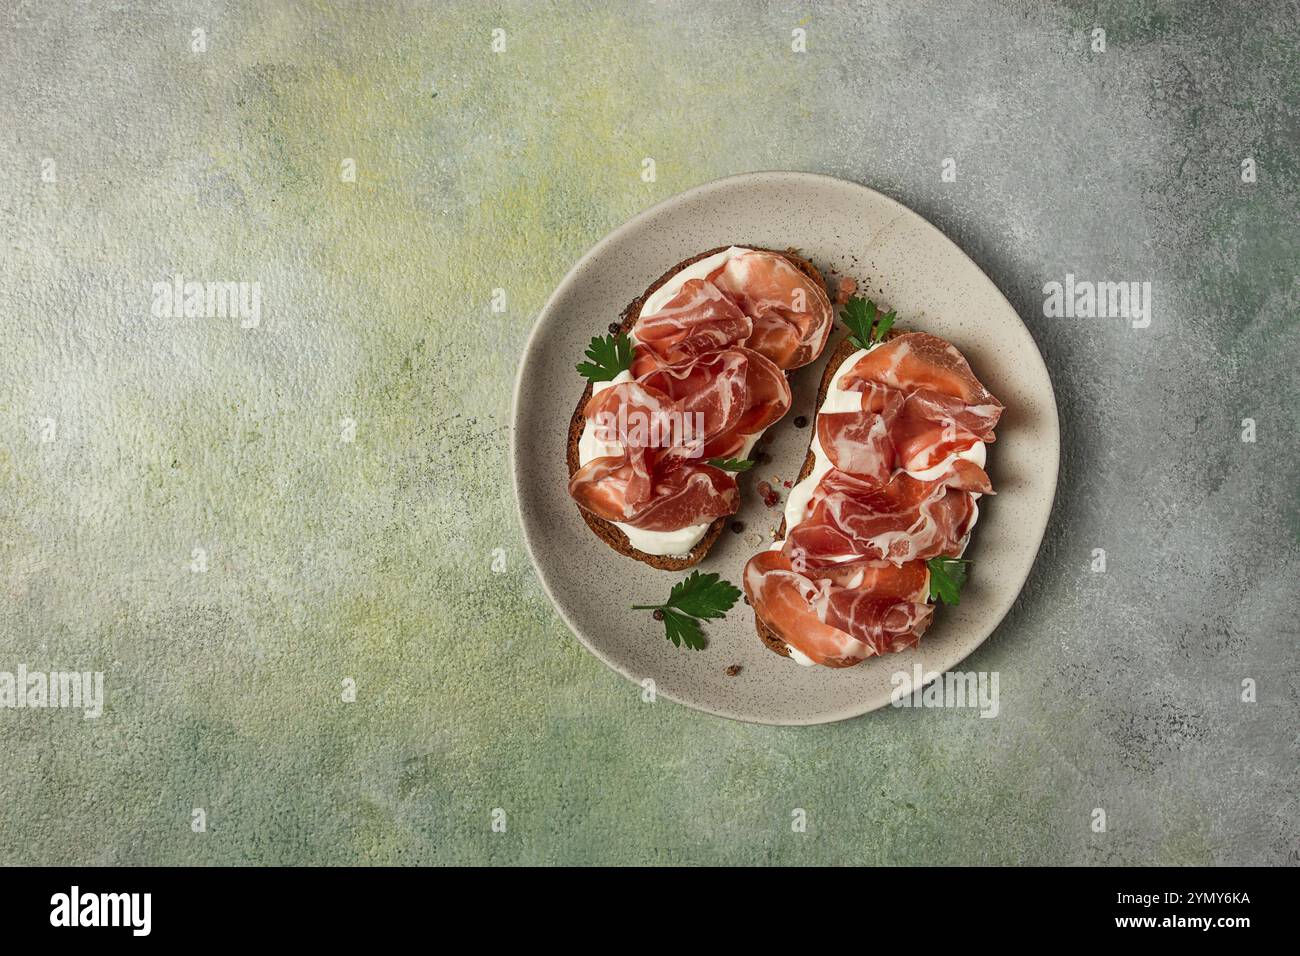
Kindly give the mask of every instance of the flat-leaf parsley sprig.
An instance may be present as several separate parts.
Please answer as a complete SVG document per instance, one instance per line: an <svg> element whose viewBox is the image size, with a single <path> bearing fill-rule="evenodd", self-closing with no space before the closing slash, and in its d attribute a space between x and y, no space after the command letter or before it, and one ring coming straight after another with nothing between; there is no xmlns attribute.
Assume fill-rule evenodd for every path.
<svg viewBox="0 0 1300 956"><path fill-rule="evenodd" d="M874 301L856 296L848 298L840 317L842 322L851 332L850 340L860 349L868 349L883 341L896 319L896 312L880 313Z"/></svg>
<svg viewBox="0 0 1300 956"><path fill-rule="evenodd" d="M930 572L930 598L935 598L949 605L957 605L959 601L959 593L967 578L967 566L972 562L963 559L947 557L938 557L927 560L927 566Z"/></svg>
<svg viewBox="0 0 1300 956"><path fill-rule="evenodd" d="M634 347L628 335L622 331L606 336L594 336L585 353L589 361L577 364L576 368L579 373L593 383L613 380L621 373L631 367L634 351Z"/></svg>
<svg viewBox="0 0 1300 956"><path fill-rule="evenodd" d="M633 610L653 610L655 618L664 621L666 636L675 646L685 645L695 651L705 648L705 638L699 620L723 618L740 597L741 591L715 573L702 573L697 571L673 586L666 603L658 605L634 605Z"/></svg>

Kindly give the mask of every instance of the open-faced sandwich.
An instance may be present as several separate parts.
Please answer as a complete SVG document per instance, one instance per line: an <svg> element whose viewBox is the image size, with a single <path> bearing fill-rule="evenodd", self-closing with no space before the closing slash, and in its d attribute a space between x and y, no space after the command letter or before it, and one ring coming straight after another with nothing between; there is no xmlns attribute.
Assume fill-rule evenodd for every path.
<svg viewBox="0 0 1300 956"><path fill-rule="evenodd" d="M843 315L852 333L830 357L820 389L816 427L804 466L787 500L777 542L748 561L743 576L744 591L754 611L759 636L772 651L806 665L851 666L873 655L903 650L916 644L934 616L933 598L954 604L966 571L962 556L979 513L978 498L993 491L983 465L1003 407L979 382L959 350L934 335L893 330L894 314L880 315L873 303L854 297Z"/></svg>
<svg viewBox="0 0 1300 956"><path fill-rule="evenodd" d="M674 266L628 306L608 336L594 338L579 371L590 383L576 406L568 432L569 491L590 529L616 551L662 569L681 570L702 560L740 503L736 475L752 466L750 452L765 430L787 413L792 402L787 373L820 357L835 320L821 273L796 253L735 245L703 252Z"/></svg>

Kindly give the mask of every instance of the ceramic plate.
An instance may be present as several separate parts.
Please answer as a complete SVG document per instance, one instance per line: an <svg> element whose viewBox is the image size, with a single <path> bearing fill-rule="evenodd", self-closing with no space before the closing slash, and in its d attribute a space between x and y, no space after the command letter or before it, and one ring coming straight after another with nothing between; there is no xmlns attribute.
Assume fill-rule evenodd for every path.
<svg viewBox="0 0 1300 956"><path fill-rule="evenodd" d="M867 187L811 173L767 172L730 177L692 189L652 207L605 237L570 270L540 313L523 356L514 398L511 466L526 543L545 589L578 639L603 662L636 682L652 677L659 695L728 718L772 724L811 724L854 717L889 703L895 672L951 670L987 638L1009 610L1033 565L1051 511L1058 470L1059 432L1053 391L1044 363L1027 329L999 290L960 249L920 216ZM917 648L844 669L803 667L766 649L756 635L751 610L740 601L725 620L707 623L708 647L697 652L667 642L662 625L629 605L661 602L686 572L664 572L615 553L588 529L567 493L567 424L586 383L574 369L592 335L605 333L626 305L672 265L700 251L731 244L798 249L826 273L852 274L875 299L898 311L900 327L934 333L957 345L977 375L1007 407L989 451L989 471L998 494L981 501L981 515L967 554L975 563L958 607L943 606ZM698 569L717 572L738 586L746 560L759 549L745 537L780 524L780 507L767 509L752 487L761 478L794 479L806 455L811 430L793 426L797 415L815 416L816 394L826 360L844 333L837 327L820 361L794 372L794 407L772 430L771 461L741 480L743 535L725 531ZM740 673L729 677L726 668L739 664Z"/></svg>

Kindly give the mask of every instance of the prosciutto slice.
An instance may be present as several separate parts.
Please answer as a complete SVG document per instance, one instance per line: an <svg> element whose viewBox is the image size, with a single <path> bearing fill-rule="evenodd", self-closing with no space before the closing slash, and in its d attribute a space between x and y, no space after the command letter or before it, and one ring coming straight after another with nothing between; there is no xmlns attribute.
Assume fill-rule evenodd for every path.
<svg viewBox="0 0 1300 956"><path fill-rule="evenodd" d="M930 622L934 609L925 602L928 591L928 573L922 562L904 566L882 565L855 569L855 575L871 571L871 583L848 588L835 576L820 577L814 572L798 572L784 552L764 551L749 560L743 576L743 587L757 616L776 636L818 665L848 666L873 655L894 652L915 645Z"/></svg>
<svg viewBox="0 0 1300 956"><path fill-rule="evenodd" d="M1003 406L978 382L961 352L945 341L927 333L906 333L872 349L836 382L840 389L863 393L863 412L821 417L832 419L825 425L828 435L821 443L838 467L837 456L846 462L844 470L879 481L898 471L922 472L955 462L958 456L980 442L991 443ZM861 448L858 437L871 428L888 437ZM852 449L856 455L850 460L845 449Z"/></svg>
<svg viewBox="0 0 1300 956"><path fill-rule="evenodd" d="M706 523L735 512L739 504L739 495L734 477L729 473L700 462L686 461L664 474L651 473L648 479L648 495L637 491L647 479L638 473L633 461L626 455L595 458L575 473L569 483L570 494L581 507L606 520L624 523L650 531L671 531L692 525Z"/></svg>
<svg viewBox="0 0 1300 956"><path fill-rule="evenodd" d="M677 363L734 346L743 346L763 355L784 371L808 364L821 354L834 322L833 308L824 288L782 256L759 250L750 250L732 258L707 277L688 279L674 297L652 314L640 316L631 333L646 349L633 373L640 376L654 357L666 363Z"/></svg>
<svg viewBox="0 0 1300 956"><path fill-rule="evenodd" d="M758 434L785 415L792 402L788 379L776 365L759 353L744 348L732 348L683 363L654 366L638 380L644 385L661 391L678 402L682 414L703 416L703 457L730 457L741 450L747 437Z"/></svg>
<svg viewBox="0 0 1300 956"><path fill-rule="evenodd" d="M975 377L964 357L953 345L938 337L927 333L913 332L895 336L864 355L839 381L839 387L846 390L861 388L857 383L878 382L893 388L909 392L918 388L926 388L939 395L951 396L976 409L986 406L979 414L993 416L987 426L991 429L1002 407Z"/></svg>
<svg viewBox="0 0 1300 956"><path fill-rule="evenodd" d="M809 567L819 567L862 558L901 564L957 553L966 539L976 515L974 499L970 493L951 488L941 480L922 482L902 472L882 487L831 468L822 479L813 495L811 515L788 532L784 547L786 553L801 560Z"/></svg>
<svg viewBox="0 0 1300 956"><path fill-rule="evenodd" d="M734 475L704 464L709 459L739 455L747 441L784 415L791 403L789 384L783 372L759 353L736 347L674 364L655 363L638 379L604 388L590 399L583 413L596 426L595 436L606 445L619 445L619 454L597 458L581 468L570 478L569 493L579 505L599 517L651 531L667 531L710 522L737 509L739 501Z"/></svg>
<svg viewBox="0 0 1300 956"><path fill-rule="evenodd" d="M617 384L594 395L584 408L584 415L596 425L596 438L604 444L621 446L621 458L628 467L618 473L599 494L607 496L612 494L617 482L621 482L621 510L630 514L653 497L653 468L663 449L681 446L691 437L683 434L683 420L678 405L668 394L638 382ZM614 474L593 470L591 474ZM571 479L571 495L574 487Z"/></svg>
<svg viewBox="0 0 1300 956"><path fill-rule="evenodd" d="M679 362L745 342L753 333L753 321L713 283L699 278L686 281L678 293L658 311L649 316L642 316L633 327L633 335L647 350L666 362Z"/></svg>
<svg viewBox="0 0 1300 956"><path fill-rule="evenodd" d="M862 394L862 408L854 411L819 414L817 422L817 433L820 446L837 469L877 484L883 484L889 480L895 469L897 457L893 431L905 403L905 395L896 389L881 386L863 389Z"/></svg>
<svg viewBox="0 0 1300 956"><path fill-rule="evenodd" d="M834 311L824 288L802 272L783 256L768 252L752 250L728 261L714 280L717 287L733 301L753 322L752 334L744 345L766 356L783 369L793 369L810 363L821 354L834 323Z"/></svg>

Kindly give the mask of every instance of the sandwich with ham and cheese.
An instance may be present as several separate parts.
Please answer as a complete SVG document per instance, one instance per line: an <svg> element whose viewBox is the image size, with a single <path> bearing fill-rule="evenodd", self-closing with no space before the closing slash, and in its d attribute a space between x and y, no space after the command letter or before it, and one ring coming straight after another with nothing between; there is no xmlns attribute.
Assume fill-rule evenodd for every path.
<svg viewBox="0 0 1300 956"><path fill-rule="evenodd" d="M820 357L835 321L821 273L797 253L733 245L700 253L671 268L626 308L608 336L594 338L578 371L590 380L571 418L567 451L569 491L588 527L614 550L664 570L680 570L701 561L741 503L736 476L753 465L749 455L764 431L784 416L792 405L788 374Z"/></svg>
<svg viewBox="0 0 1300 956"><path fill-rule="evenodd" d="M880 315L873 303L854 297L843 315L852 333L830 357L820 388L816 426L799 480L789 494L777 542L747 562L742 585L754 613L759 637L770 649L801 664L847 668L873 656L913 647L932 622L935 598L954 604L966 570L962 557L979 512L978 498L994 491L983 465L1003 407L978 380L957 348L934 335L893 330L894 314Z"/></svg>

